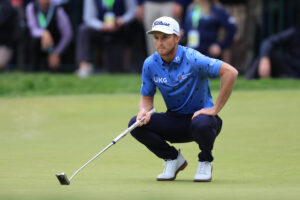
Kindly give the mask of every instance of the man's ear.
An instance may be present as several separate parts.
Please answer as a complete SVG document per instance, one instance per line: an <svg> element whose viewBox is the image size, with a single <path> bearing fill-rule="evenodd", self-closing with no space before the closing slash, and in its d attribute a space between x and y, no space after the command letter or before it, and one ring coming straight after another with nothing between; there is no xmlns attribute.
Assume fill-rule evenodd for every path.
<svg viewBox="0 0 300 200"><path fill-rule="evenodd" d="M175 40L177 44L178 44L181 38L180 34L179 36L175 35Z"/></svg>

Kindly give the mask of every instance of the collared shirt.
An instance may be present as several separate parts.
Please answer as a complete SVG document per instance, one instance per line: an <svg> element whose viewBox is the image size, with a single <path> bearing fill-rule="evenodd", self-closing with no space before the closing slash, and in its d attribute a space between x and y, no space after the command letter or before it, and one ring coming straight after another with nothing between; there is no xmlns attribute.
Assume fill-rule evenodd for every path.
<svg viewBox="0 0 300 200"><path fill-rule="evenodd" d="M144 96L154 96L157 87L160 91L166 104L168 110L171 111L183 114L191 114L200 109L213 107L213 103L209 83L209 78L218 76L219 71L223 61L207 57L195 50L190 48L178 45L176 56L170 64L164 63L159 54L156 52L145 60L142 73L142 87L140 93Z"/></svg>

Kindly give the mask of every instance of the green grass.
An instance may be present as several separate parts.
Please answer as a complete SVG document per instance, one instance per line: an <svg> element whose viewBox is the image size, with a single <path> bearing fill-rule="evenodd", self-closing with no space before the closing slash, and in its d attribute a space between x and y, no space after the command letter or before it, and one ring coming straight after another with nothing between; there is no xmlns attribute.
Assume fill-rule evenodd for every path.
<svg viewBox="0 0 300 200"><path fill-rule="evenodd" d="M34 74L13 73L9 74L0 75L0 96L25 96L40 95L79 94L88 94L111 93L135 93L139 91L141 84L140 75L128 74L121 74L115 75L105 74L92 76L85 79L81 79L75 75L69 74L46 74L48 73Z"/></svg>
<svg viewBox="0 0 300 200"><path fill-rule="evenodd" d="M64 94L62 95L79 94L109 94L122 93L124 94L131 93L135 94L139 92L141 84L141 75L137 74L115 74L117 75L104 74L92 76L85 79L79 79L76 75L68 74L49 74L45 73L37 74L10 73L0 75L0 97L7 96L13 97L20 96L32 96L57 95ZM300 89L300 80L284 79L273 79L249 81L241 77L240 77L236 83L235 90L247 90L284 89ZM220 86L220 82L219 79L211 79L210 84L212 90L218 90Z"/></svg>
<svg viewBox="0 0 300 200"><path fill-rule="evenodd" d="M214 152L215 160L214 164L213 183L193 183L192 179L196 170L198 149L196 144L192 143L184 144L175 144L176 148L181 148L183 154L189 163L188 167L182 172L178 174L177 180L173 182L158 182L154 180L163 168L162 161L158 159L129 135L121 140L76 176L70 186L60 186L54 175L59 172L66 172L69 176L84 163L107 145L126 128L129 118L138 112L139 94L126 94L74 95L21 97L0 97L0 199L65 199L194 199L270 199L275 200L300 198L300 144L300 125L299 121L300 105L300 91L294 90L267 91L236 90L220 115L224 121L223 131L216 140ZM159 95L154 103L159 112L165 110L162 99ZM217 92L212 92L215 97Z"/></svg>

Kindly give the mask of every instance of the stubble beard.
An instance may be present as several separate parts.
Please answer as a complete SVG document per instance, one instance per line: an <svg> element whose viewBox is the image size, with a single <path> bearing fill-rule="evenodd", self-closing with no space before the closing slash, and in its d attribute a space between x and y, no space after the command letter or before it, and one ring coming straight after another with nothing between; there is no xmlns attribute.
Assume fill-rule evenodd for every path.
<svg viewBox="0 0 300 200"><path fill-rule="evenodd" d="M169 58L172 57L176 49L176 45L174 45L174 47L164 54L160 54L160 55L163 59L164 60Z"/></svg>

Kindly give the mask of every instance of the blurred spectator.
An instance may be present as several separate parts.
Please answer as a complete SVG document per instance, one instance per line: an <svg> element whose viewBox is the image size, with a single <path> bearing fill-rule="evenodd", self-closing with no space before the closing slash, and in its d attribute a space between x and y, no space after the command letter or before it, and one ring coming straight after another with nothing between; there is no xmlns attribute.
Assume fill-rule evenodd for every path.
<svg viewBox="0 0 300 200"><path fill-rule="evenodd" d="M90 51L91 42L97 41L103 48L103 44L111 44L115 43L120 44L125 43L129 36L128 27L129 22L133 20L135 16L135 12L136 4L135 0L84 0L84 6L83 17L84 23L79 27L78 34L77 42L76 59L79 64L79 68L77 72L78 76L83 77L83 78L91 74L93 69L89 63L90 55L89 51ZM115 69L108 69L111 71L121 71L120 66L115 66ZM114 59L117 60L122 56L115 52L114 53Z"/></svg>
<svg viewBox="0 0 300 200"><path fill-rule="evenodd" d="M221 3L230 15L235 19L235 23L237 27L237 31L234 36L233 43L230 47L224 50L222 54L222 60L231 64L240 70L241 70L242 66L244 66L245 56L245 44L246 36L244 30L245 32L247 13L247 0L220 0ZM256 0L251 0L254 1Z"/></svg>
<svg viewBox="0 0 300 200"><path fill-rule="evenodd" d="M173 11L174 1L172 0L137 0L138 4L138 6L136 12L136 16L138 20L143 22L144 28L145 30L149 30L152 28L152 24L154 20L162 16L168 16L173 17ZM154 53L155 49L153 43L152 37L146 36L147 52L148 56Z"/></svg>
<svg viewBox="0 0 300 200"><path fill-rule="evenodd" d="M26 44L28 37L28 35L26 30L27 24L26 26L25 11L24 6L27 1L25 0L10 0L11 3L13 7L17 10L18 16L19 27L18 31L20 36L17 45L15 45L14 50L14 54L9 66L8 70L10 71L14 70L25 69L26 67L25 61L27 57L26 54Z"/></svg>
<svg viewBox="0 0 300 200"><path fill-rule="evenodd" d="M14 7L21 8L23 7L23 0L10 0L11 3Z"/></svg>
<svg viewBox="0 0 300 200"><path fill-rule="evenodd" d="M65 13L64 9L58 6L50 0L37 0L30 3L26 6L26 14L28 26L30 30L31 39L30 52L30 59L35 71L43 70L48 69L46 70L56 71L59 69L61 62L61 57L68 45L72 39L73 34L72 29L68 15Z"/></svg>
<svg viewBox="0 0 300 200"><path fill-rule="evenodd" d="M0 0L0 71L6 70L5 69L13 55L13 48L20 36L19 33L19 26L18 15L16 10L11 4L8 0Z"/></svg>
<svg viewBox="0 0 300 200"><path fill-rule="evenodd" d="M258 50L260 34L259 35L261 25L262 23L262 1L260 0L250 0L252 1L247 1L246 6L246 18L244 24L244 32L243 30L241 36L242 44L244 41L244 51L243 48L237 48L233 50L233 59L232 64L237 63L233 66L238 66L242 67L238 71L244 70L242 71L245 72L245 70L250 68L255 57L255 55ZM251 37L248 36L251 35Z"/></svg>
<svg viewBox="0 0 300 200"><path fill-rule="evenodd" d="M188 12L183 26L184 32L184 36L187 41L187 46L191 47L210 57L220 58L223 50L227 48L232 44L234 35L236 31L236 26L234 20L220 4L215 4L213 0L194 0L191 8ZM218 41L220 28L225 28L226 34L222 41Z"/></svg>
<svg viewBox="0 0 300 200"><path fill-rule="evenodd" d="M246 75L246 79L258 78L281 77L296 78L300 78L300 25L299 20L296 26L269 37L264 40L260 48L260 53L258 57Z"/></svg>
<svg viewBox="0 0 300 200"><path fill-rule="evenodd" d="M188 6L194 1L192 0L174 0L175 4L174 2L173 11L173 16L181 25L181 23L185 21L184 20Z"/></svg>

